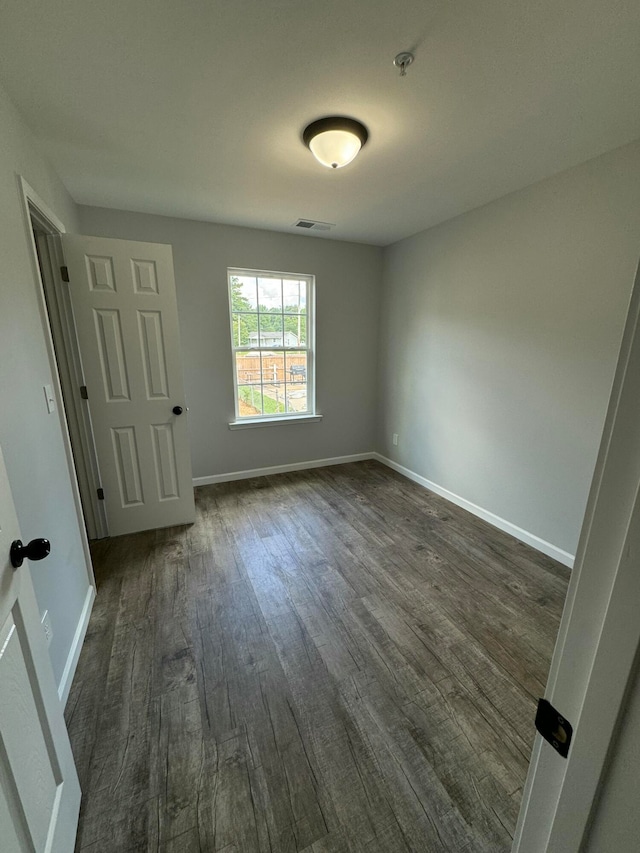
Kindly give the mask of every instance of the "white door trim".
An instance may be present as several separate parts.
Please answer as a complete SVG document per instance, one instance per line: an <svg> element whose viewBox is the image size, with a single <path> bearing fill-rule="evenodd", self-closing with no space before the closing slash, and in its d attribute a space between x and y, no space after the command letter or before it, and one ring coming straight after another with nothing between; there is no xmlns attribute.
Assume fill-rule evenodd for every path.
<svg viewBox="0 0 640 853"><path fill-rule="evenodd" d="M52 337L57 348L56 352L60 381L64 396L65 410L80 493L84 511L88 539L99 539L108 536L108 527L104 504L97 496L101 481L88 402L80 397L80 389L85 383L68 287L61 279L60 270L65 262L59 235L53 236L37 234L36 241L41 261L42 283L45 294Z"/></svg>
<svg viewBox="0 0 640 853"><path fill-rule="evenodd" d="M637 603L640 599L640 574L637 570L637 557L640 547L640 307L640 268L636 275L597 463L545 696L576 729L567 761L561 758L537 735L512 850L517 853L578 853L588 833L589 822L610 747L613 742L640 641Z"/></svg>
<svg viewBox="0 0 640 853"><path fill-rule="evenodd" d="M64 407L56 358L38 260L36 246L32 227L30 207L35 208L38 212L51 226L53 231L60 233L66 233L65 225L50 209L23 177L17 175L18 189L22 204L25 233L29 247L36 295L40 312L43 332L57 403L57 409L76 514L85 560L85 569L89 586L95 590L95 582L89 545L76 473L69 431Z"/></svg>

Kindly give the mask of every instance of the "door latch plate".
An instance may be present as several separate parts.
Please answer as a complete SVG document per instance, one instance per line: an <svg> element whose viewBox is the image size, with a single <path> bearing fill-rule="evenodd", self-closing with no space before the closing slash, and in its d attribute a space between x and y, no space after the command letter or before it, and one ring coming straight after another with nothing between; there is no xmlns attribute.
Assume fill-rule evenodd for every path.
<svg viewBox="0 0 640 853"><path fill-rule="evenodd" d="M535 722L535 726L537 730L562 757L567 757L573 733L573 727L546 699L539 699Z"/></svg>

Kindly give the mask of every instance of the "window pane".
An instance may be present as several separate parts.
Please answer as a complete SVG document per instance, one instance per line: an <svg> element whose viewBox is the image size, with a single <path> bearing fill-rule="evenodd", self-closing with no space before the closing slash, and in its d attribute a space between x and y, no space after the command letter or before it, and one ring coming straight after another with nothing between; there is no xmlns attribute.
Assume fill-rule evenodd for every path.
<svg viewBox="0 0 640 853"><path fill-rule="evenodd" d="M234 347L253 347L257 346L257 340L258 314L234 314L232 329L233 339L232 343Z"/></svg>
<svg viewBox="0 0 640 853"><path fill-rule="evenodd" d="M285 312L292 313L299 313L306 308L306 297L307 285L306 281L283 279L283 302Z"/></svg>
<svg viewBox="0 0 640 853"><path fill-rule="evenodd" d="M280 414L285 412L285 383L265 383L263 387L263 403L265 415Z"/></svg>
<svg viewBox="0 0 640 853"><path fill-rule="evenodd" d="M275 353L263 352L262 359L263 405L265 415L283 413L285 410L284 353Z"/></svg>
<svg viewBox="0 0 640 853"><path fill-rule="evenodd" d="M307 389L307 354L304 352L287 352L286 357L287 395L287 410L293 413L305 412L308 410Z"/></svg>
<svg viewBox="0 0 640 853"><path fill-rule="evenodd" d="M238 406L238 416L245 417L259 416L263 414L261 389L259 385L239 385L237 390Z"/></svg>
<svg viewBox="0 0 640 853"><path fill-rule="evenodd" d="M260 385L261 381L261 361L259 353L236 353L236 376L235 380L237 385L249 385L251 384Z"/></svg>
<svg viewBox="0 0 640 853"><path fill-rule="evenodd" d="M277 313L267 312L260 314L260 346L267 348L283 346L283 315L279 312Z"/></svg>
<svg viewBox="0 0 640 853"><path fill-rule="evenodd" d="M274 278L264 278L258 277L258 298L261 311L263 310L270 311L282 312L282 280Z"/></svg>
<svg viewBox="0 0 640 853"><path fill-rule="evenodd" d="M263 352L262 357L262 379L263 383L277 384L285 382L285 370L284 353Z"/></svg>
<svg viewBox="0 0 640 853"><path fill-rule="evenodd" d="M307 354L303 351L286 352L286 358L285 367L287 375L287 381L294 384L307 381Z"/></svg>
<svg viewBox="0 0 640 853"><path fill-rule="evenodd" d="M289 384L287 387L287 411L291 413L304 413L308 411L307 394L307 382L293 385Z"/></svg>
<svg viewBox="0 0 640 853"><path fill-rule="evenodd" d="M232 275L230 279L231 305L233 311L249 311L257 309L257 282L255 277L251 276Z"/></svg>
<svg viewBox="0 0 640 853"><path fill-rule="evenodd" d="M285 340L289 341L285 346L294 347L307 344L307 319L306 315L285 315L284 320L285 336Z"/></svg>

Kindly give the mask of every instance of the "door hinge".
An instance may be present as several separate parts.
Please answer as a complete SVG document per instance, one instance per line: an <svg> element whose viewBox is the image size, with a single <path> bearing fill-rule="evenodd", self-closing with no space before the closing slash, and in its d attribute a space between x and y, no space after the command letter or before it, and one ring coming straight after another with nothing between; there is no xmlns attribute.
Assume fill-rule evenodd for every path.
<svg viewBox="0 0 640 853"><path fill-rule="evenodd" d="M61 266L60 269L61 277L64 282L68 282L70 281L69 276L68 267L66 266Z"/></svg>
<svg viewBox="0 0 640 853"><path fill-rule="evenodd" d="M540 699L538 705L535 721L535 726L537 730L561 756L567 758L573 732L573 727L546 699Z"/></svg>
<svg viewBox="0 0 640 853"><path fill-rule="evenodd" d="M97 495L99 500L105 500L104 489L100 487L100 488L97 489Z"/></svg>
<svg viewBox="0 0 640 853"><path fill-rule="evenodd" d="M86 385L82 385L81 387L80 385L80 395L82 399L87 400L88 400L88 392L87 387Z"/></svg>

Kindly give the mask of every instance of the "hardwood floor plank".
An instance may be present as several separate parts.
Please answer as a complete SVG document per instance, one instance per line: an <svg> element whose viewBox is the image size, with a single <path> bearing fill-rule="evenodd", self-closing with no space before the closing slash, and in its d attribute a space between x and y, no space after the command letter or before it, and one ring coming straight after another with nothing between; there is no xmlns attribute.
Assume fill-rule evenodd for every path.
<svg viewBox="0 0 640 853"><path fill-rule="evenodd" d="M107 540L93 544L98 596L65 713L84 794L76 850L103 852L223 853L505 853L510 849L533 737L534 698L543 691L569 574L554 562L377 463L364 462L198 488L195 524Z"/></svg>
<svg viewBox="0 0 640 853"><path fill-rule="evenodd" d="M213 766L206 760L208 756L205 748L198 695L192 682L185 682L184 687L173 689L164 693L156 700L155 709L158 716L152 753L153 761L151 773L158 783L158 818L157 831L159 844L166 844L171 840L186 833L198 824L198 801L212 790L216 791L218 760Z"/></svg>

